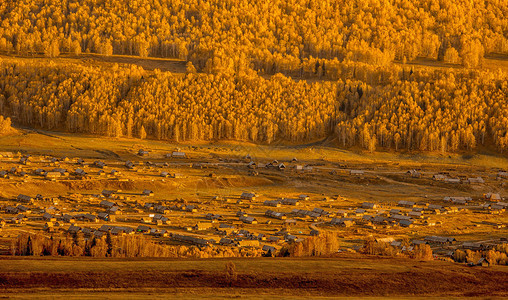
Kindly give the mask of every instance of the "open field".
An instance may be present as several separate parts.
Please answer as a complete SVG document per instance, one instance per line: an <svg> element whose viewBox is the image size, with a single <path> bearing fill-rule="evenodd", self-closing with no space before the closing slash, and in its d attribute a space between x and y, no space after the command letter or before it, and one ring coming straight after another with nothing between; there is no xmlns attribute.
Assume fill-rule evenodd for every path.
<svg viewBox="0 0 508 300"><path fill-rule="evenodd" d="M184 147L204 156L227 155L242 158L247 154L260 159L272 159L289 160L296 156L304 156L307 160L336 162L345 161L350 161L354 163L374 163L398 165L409 167L418 167L422 164L485 168L508 168L507 156L488 151L453 153L411 152L407 153L381 152L370 153L362 150L352 151L335 148L333 142L317 142L313 144L301 145L293 145L286 143L275 143L269 146L235 141L222 141L214 143L204 142L191 142L173 143L162 141L121 138L111 138L88 135L78 135L70 133L45 131L23 128L18 133L0 138L0 146L3 151L18 151L23 154L31 153L45 155L86 157L91 158L116 158L119 154L124 158L136 158L137 150L143 147L162 152ZM200 147L195 151L193 147Z"/></svg>
<svg viewBox="0 0 508 300"><path fill-rule="evenodd" d="M73 55L69 54L64 54L57 58L48 58L41 55L25 56L20 56L0 55L0 59L7 61L11 60L21 62L32 62L39 61L52 62L56 64L81 64L87 66L94 66L118 64L138 66L149 72L157 69L161 71L174 73L175 74L182 74L186 72L186 62L182 60L167 58L157 58L153 57L147 58L148 57L142 58L138 56L118 55L107 56L103 55L90 53L90 54Z"/></svg>
<svg viewBox="0 0 508 300"><path fill-rule="evenodd" d="M106 291L108 296L137 296L148 297L154 293L158 295L180 295L186 298L233 296L244 298L271 298L273 294L282 298L287 297L374 296L441 296L455 297L488 295L494 297L507 297L505 286L508 279L508 272L502 267L483 269L470 268L442 262L421 262L402 259L339 257L340 258L298 259L238 259L172 260L107 260L85 259L1 259L0 276L2 280L0 293L5 296L15 296L28 288L44 295L61 297L65 296L92 295ZM236 280L228 279L224 272L225 263L231 261L236 265L238 276Z"/></svg>
<svg viewBox="0 0 508 300"><path fill-rule="evenodd" d="M157 69L164 72L170 72L176 75L183 75L186 71L186 61L173 58L147 57L143 57L126 55L112 55L108 56L104 55L91 53L76 55L65 53L57 58L48 58L41 55L19 56L6 55L0 52L0 59L7 61L28 62L45 61L60 64L80 64L92 66L118 64L140 66L147 72L151 72ZM416 70L420 69L437 70L455 69L458 70L463 67L459 64L449 64L434 59L424 58L417 58L405 64ZM495 71L499 70L504 71L508 71L508 54L490 54L484 58L482 69L487 70ZM309 78L303 78L299 76L290 76L295 80L306 80L310 82L322 81L327 79ZM402 62L396 60L393 64L403 66ZM267 79L274 75L262 75Z"/></svg>

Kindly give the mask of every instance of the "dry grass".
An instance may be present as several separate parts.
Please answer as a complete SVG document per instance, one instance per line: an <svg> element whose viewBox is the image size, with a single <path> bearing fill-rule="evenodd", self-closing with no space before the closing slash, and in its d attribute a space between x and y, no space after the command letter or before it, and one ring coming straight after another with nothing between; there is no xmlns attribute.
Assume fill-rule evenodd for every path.
<svg viewBox="0 0 508 300"><path fill-rule="evenodd" d="M423 153L417 152L406 153L382 152L369 153L364 151L349 151L327 146L326 143L318 143L311 145L293 146L282 143L274 145L257 145L249 143L223 141L214 143L199 142L170 143L163 141L145 140L122 138L112 138L37 130L25 129L20 134L0 137L0 146L3 151L21 151L25 153L59 156L99 158L109 158L140 159L134 154L141 148L147 149L159 154L171 152L178 147L200 146L209 149L192 151L185 150L195 157L210 158L211 155L243 157L248 154L257 159L269 159L289 160L295 157L309 161L313 160L319 162L344 162L362 164L385 164L403 166L420 166L424 165L447 166L472 166L508 168L508 161L504 155L478 154L468 155L458 154Z"/></svg>
<svg viewBox="0 0 508 300"><path fill-rule="evenodd" d="M441 262L419 262L401 259L363 258L345 258L299 259L245 259L165 260L136 260L48 259L25 259L3 260L0 269L0 285L5 293L31 290L52 295L64 295L72 289L76 293L95 291L113 291L116 296L128 294L132 291L150 290L174 295L185 290L200 296L211 297L225 295L244 295L248 297L260 294L264 296L274 295L283 296L425 296L508 296L505 286L508 281L508 271L503 267L483 268L470 268L459 265ZM238 271L238 280L230 281L225 274L224 268L227 261L233 261Z"/></svg>
<svg viewBox="0 0 508 300"><path fill-rule="evenodd" d="M108 56L90 53L77 56L69 54L63 54L56 58L48 58L40 55L30 56L12 56L0 55L0 59L6 60L27 61L25 62L38 61L51 61L57 64L79 64L96 66L101 65L110 66L115 63L117 64L134 65L140 66L147 71L153 71L156 69L167 72L168 71L176 75L183 75L186 71L186 61L177 59L167 58L155 58L151 57L143 58L137 56L119 55L114 55Z"/></svg>

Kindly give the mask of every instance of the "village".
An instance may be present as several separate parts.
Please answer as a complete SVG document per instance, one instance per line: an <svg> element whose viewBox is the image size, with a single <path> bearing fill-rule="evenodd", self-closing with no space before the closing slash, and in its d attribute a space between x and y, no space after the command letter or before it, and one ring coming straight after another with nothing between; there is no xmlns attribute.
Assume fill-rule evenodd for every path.
<svg viewBox="0 0 508 300"><path fill-rule="evenodd" d="M306 160L295 157L284 159L255 158L248 154L236 156L207 153L207 148L191 146L169 152L138 148L123 156L87 157L55 157L47 155L15 152L0 152L0 185L4 190L1 205L1 254L9 254L8 241L23 232L40 233L49 236L82 235L85 239L102 238L106 236L143 235L160 244L244 248L260 250L266 256L275 256L283 246L326 232L334 232L340 237L340 247L336 252L355 252L361 249L368 238L388 244L401 252L412 251L416 245L427 244L431 246L435 259L452 257L457 249L485 250L508 242L508 201L505 188L508 172L500 169L471 170L423 168L409 169L396 165L382 165Z"/></svg>

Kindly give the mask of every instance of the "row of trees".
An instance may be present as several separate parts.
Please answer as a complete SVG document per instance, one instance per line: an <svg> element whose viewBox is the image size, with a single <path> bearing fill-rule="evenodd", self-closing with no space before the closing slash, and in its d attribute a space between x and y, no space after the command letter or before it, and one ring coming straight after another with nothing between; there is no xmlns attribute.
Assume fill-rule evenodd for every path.
<svg viewBox="0 0 508 300"><path fill-rule="evenodd" d="M394 257L397 256L408 256L415 259L420 260L433 260L433 252L431 248L428 244L423 244L414 246L413 250L402 253L399 248L393 247L389 243L376 241L372 238L368 238L365 242L364 246L362 250L365 254L373 255L390 256ZM409 243L406 241L404 246L409 247Z"/></svg>
<svg viewBox="0 0 508 300"><path fill-rule="evenodd" d="M315 256L325 256L335 254L339 248L339 242L337 234L332 232L325 232L316 236L312 236L303 240L302 242L293 243L283 248L279 252L278 256L304 257Z"/></svg>
<svg viewBox="0 0 508 300"><path fill-rule="evenodd" d="M152 241L143 236L111 236L109 233L102 238L84 239L82 235L66 236L65 237L55 236L48 237L41 234L22 234L12 241L11 252L14 255L27 256L80 256L103 257L158 257L181 258L236 257L260 257L263 251L256 249L248 249L225 247L209 247L201 248L193 246L173 246Z"/></svg>
<svg viewBox="0 0 508 300"><path fill-rule="evenodd" d="M106 55L117 54L166 57L176 57L192 61L199 70L233 69L251 68L266 73L286 72L300 70L304 60L313 57L325 60L360 61L376 65L385 65L394 59L409 60L420 57L444 60L470 67L479 65L485 53L508 53L508 22L506 18L508 7L507 1L419 0L259 0L215 1L191 0L182 1L142 0L50 0L44 1L20 0L1 3L0 8L0 51L25 55L42 54L52 57L65 53L93 52Z"/></svg>
<svg viewBox="0 0 508 300"><path fill-rule="evenodd" d="M213 74L195 73L191 66L184 76L158 71L147 73L141 67L111 65L97 66L39 61L6 59L0 62L0 114L10 118L17 124L52 130L62 130L118 137L123 136L178 141L233 139L265 143L281 140L300 143L333 137L341 147L357 146L367 149L383 148L451 152L463 149L472 149L479 145L494 145L500 152L508 149L508 76L504 72L455 70L438 71L423 69L413 70L396 67L386 67L384 71L367 67L360 63L338 63L333 67L329 65L326 72L339 69L348 71L348 80L296 81L281 74L274 75L267 79L252 73L236 74ZM383 80L384 84L368 83Z"/></svg>
<svg viewBox="0 0 508 300"><path fill-rule="evenodd" d="M453 260L457 262L470 263L477 264L481 258L485 258L490 265L508 265L508 244L498 244L494 249L477 251L473 251L468 249L464 251L459 249L455 251L453 256Z"/></svg>

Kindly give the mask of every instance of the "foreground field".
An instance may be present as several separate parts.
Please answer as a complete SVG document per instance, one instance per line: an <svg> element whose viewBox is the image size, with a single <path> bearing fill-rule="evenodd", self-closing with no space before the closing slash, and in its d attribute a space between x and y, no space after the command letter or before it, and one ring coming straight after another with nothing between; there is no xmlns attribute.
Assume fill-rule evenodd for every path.
<svg viewBox="0 0 508 300"><path fill-rule="evenodd" d="M51 297L94 296L98 295L121 298L153 297L161 295L189 298L232 296L251 298L293 297L368 296L431 296L436 297L491 296L504 297L508 296L506 285L508 281L508 271L500 266L487 269L472 268L444 262L421 262L401 259L342 257L338 258L304 259L240 259L170 260L104 260L82 259L4 259L0 261L0 287L2 296L19 296L18 292L37 292L37 295ZM233 262L237 270L237 278L232 278L225 273L226 262Z"/></svg>

